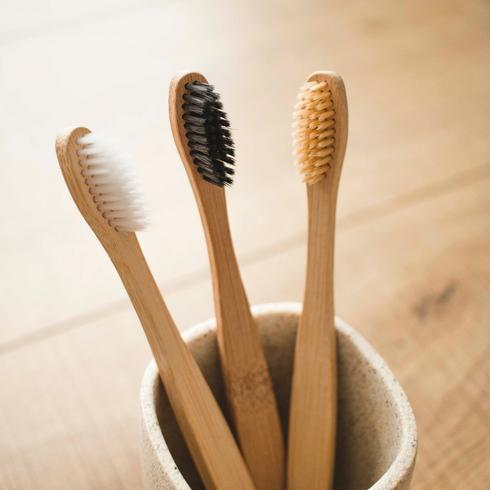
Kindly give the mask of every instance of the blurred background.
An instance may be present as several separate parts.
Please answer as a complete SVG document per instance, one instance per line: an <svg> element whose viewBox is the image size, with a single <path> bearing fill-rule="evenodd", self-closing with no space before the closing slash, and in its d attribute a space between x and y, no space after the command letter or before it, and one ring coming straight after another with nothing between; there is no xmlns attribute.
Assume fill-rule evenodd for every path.
<svg viewBox="0 0 490 490"><path fill-rule="evenodd" d="M151 213L151 228L140 235L142 246L174 318L182 330L214 315L205 242L194 199L170 132L167 108L168 84L173 75L184 70L201 71L219 90L232 123L237 150L237 178L227 195L234 242L251 303L301 300L304 280L306 215L305 189L292 163L290 130L294 98L304 79L314 70L334 69L344 77L349 100L350 134L339 198L336 255L336 313L356 327L387 361L409 395L419 424L420 446L413 487L417 489L482 489L490 486L490 396L488 390L490 375L490 9L487 0L343 1L106 0L64 1L6 0L0 4L0 137L1 219L0 302L0 489L140 489L138 385L150 355L141 327L109 259L78 212L64 184L54 152L54 138L64 127L81 125L117 136L134 158Z"/></svg>

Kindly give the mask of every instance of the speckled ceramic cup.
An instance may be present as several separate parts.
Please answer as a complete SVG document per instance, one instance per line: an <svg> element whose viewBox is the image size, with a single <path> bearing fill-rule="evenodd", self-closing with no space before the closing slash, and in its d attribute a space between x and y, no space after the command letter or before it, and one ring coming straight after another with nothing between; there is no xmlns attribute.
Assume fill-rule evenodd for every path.
<svg viewBox="0 0 490 490"><path fill-rule="evenodd" d="M382 359L354 329L337 318L339 410L335 478L335 488L345 490L375 490L408 489L415 461L417 441L416 426L412 410L400 386ZM145 488L149 490L165 489L180 490L199 489L203 487L180 433L153 361L146 370L141 388L142 432L142 459ZM286 434L289 403L291 375L295 336L301 305L296 303L278 303L253 307L253 313L258 325L279 405L283 427ZM226 410L223 384L219 364L214 319L186 330L184 336L225 414Z"/></svg>

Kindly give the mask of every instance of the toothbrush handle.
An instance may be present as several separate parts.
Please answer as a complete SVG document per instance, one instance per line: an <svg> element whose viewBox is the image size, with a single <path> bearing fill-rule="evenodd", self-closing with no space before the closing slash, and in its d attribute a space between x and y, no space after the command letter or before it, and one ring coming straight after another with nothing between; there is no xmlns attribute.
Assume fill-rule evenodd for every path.
<svg viewBox="0 0 490 490"><path fill-rule="evenodd" d="M332 488L334 467L337 406L336 343L334 323L333 279L335 212L336 193L328 192L322 187L329 186L328 177L308 187L308 209L309 213L307 268L303 308L298 328L295 351L291 398L288 455L288 490L324 490Z"/></svg>
<svg viewBox="0 0 490 490"><path fill-rule="evenodd" d="M207 489L236 489L251 490L255 487L229 428L200 370L182 338L170 315L142 253L134 233L124 233L116 247L114 243L106 247L127 291L142 324L160 373L165 388L181 430L195 463Z"/></svg>
<svg viewBox="0 0 490 490"><path fill-rule="evenodd" d="M226 203L223 190L214 186L207 185L202 188L201 195L202 199L200 209L204 224L212 272L219 347L229 406L231 410L241 448L257 488L261 490L282 490L285 485L285 450L278 410L271 380L255 322L252 316L233 248L226 210Z"/></svg>

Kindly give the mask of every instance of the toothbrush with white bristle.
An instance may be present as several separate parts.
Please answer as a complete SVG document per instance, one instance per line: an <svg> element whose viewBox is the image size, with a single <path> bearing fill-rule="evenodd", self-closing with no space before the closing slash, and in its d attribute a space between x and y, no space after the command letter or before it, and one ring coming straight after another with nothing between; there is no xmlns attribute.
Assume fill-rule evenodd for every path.
<svg viewBox="0 0 490 490"><path fill-rule="evenodd" d="M60 166L67 185L79 210L109 255L127 291L145 332L178 423L191 454L207 489L237 489L250 490L254 488L250 475L228 426L199 368L184 342L168 311L158 288L146 262L134 232L145 227L146 219L136 187L132 183L131 165L109 144L85 128L74 128L64 133L56 140L56 150Z"/></svg>

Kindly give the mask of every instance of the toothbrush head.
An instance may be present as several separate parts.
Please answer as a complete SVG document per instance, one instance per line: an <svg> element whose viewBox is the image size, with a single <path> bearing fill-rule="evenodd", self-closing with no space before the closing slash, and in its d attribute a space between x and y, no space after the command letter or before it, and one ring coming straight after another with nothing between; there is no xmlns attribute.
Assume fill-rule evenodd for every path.
<svg viewBox="0 0 490 490"><path fill-rule="evenodd" d="M317 72L310 76L300 89L294 111L293 136L293 152L296 163L305 182L310 185L314 184L320 181L331 171L339 174L345 151L347 132L347 105L344 85L341 77L332 72Z"/></svg>
<svg viewBox="0 0 490 490"><path fill-rule="evenodd" d="M215 90L213 86L204 81L193 80L185 83L183 92L182 117L188 151L191 159L202 179L210 183L221 187L231 185L233 181L235 157L234 143L231 135L229 122L219 95Z"/></svg>
<svg viewBox="0 0 490 490"><path fill-rule="evenodd" d="M144 229L147 223L146 214L143 207L131 164L128 160L120 151L117 144L83 128L77 128L58 138L56 146L59 162L69 189L77 205L85 218L93 228L103 226L108 227L117 232L134 232Z"/></svg>

